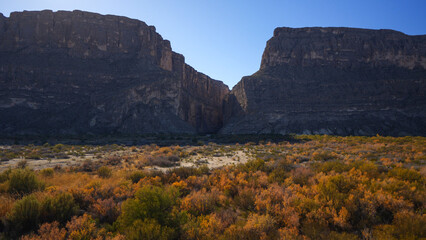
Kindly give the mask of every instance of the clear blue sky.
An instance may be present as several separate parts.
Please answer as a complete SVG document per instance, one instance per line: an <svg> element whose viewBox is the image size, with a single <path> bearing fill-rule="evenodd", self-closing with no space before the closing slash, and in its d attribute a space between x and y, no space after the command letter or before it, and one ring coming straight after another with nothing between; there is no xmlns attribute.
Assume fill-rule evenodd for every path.
<svg viewBox="0 0 426 240"><path fill-rule="evenodd" d="M184 55L188 64L215 79L222 80L231 88L245 75L250 75L259 69L261 58L266 42L272 35L276 27L340 26L379 29L394 29L412 35L426 34L426 0L315 0L160 0L8 0L0 0L0 12L7 16L13 11L50 9L55 10L72 10L76 9L107 14L121 15L141 20L150 25L154 25L163 38L170 40L174 51Z"/></svg>

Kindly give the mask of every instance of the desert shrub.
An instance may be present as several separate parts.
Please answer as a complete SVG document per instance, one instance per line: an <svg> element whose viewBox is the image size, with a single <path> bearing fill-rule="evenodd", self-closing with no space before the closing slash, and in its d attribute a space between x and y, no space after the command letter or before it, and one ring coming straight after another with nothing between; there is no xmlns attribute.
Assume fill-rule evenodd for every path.
<svg viewBox="0 0 426 240"><path fill-rule="evenodd" d="M40 212L41 206L37 199L34 196L30 195L24 197L20 200L15 203L8 217L8 219L12 228L12 234L17 235L21 235L25 233L35 229L38 225L40 221Z"/></svg>
<svg viewBox="0 0 426 240"><path fill-rule="evenodd" d="M61 171L62 170L62 166L58 164L54 166L53 170L56 171Z"/></svg>
<svg viewBox="0 0 426 240"><path fill-rule="evenodd" d="M65 146L62 144L57 144L53 146L52 151L58 153L64 150L65 150Z"/></svg>
<svg viewBox="0 0 426 240"><path fill-rule="evenodd" d="M16 167L22 169L26 168L28 164L28 161L24 159L25 160L21 160L18 162Z"/></svg>
<svg viewBox="0 0 426 240"><path fill-rule="evenodd" d="M162 156L151 157L147 159L147 163L145 164L152 166L152 165L162 167L172 167L178 165L178 162L174 161L177 159L175 159L171 156L167 156L161 155ZM172 157L171 159L169 158Z"/></svg>
<svg viewBox="0 0 426 240"><path fill-rule="evenodd" d="M248 218L246 223L243 225L232 225L226 230L225 235L225 239L235 240L240 239L252 240L263 239L277 239L278 235L277 227L276 229L275 225L275 221L270 215L265 215L251 214Z"/></svg>
<svg viewBox="0 0 426 240"><path fill-rule="evenodd" d="M20 240L65 240L67 231L63 228L59 228L59 223L57 222L53 222L51 223L45 223L41 225L38 231L38 235L33 235L35 234L23 236Z"/></svg>
<svg viewBox="0 0 426 240"><path fill-rule="evenodd" d="M2 183L8 181L10 177L11 172L12 174L12 168L11 170L10 168L6 170L1 173L0 174L0 183Z"/></svg>
<svg viewBox="0 0 426 240"><path fill-rule="evenodd" d="M39 160L43 157L37 152L31 152L25 155L26 160L27 159Z"/></svg>
<svg viewBox="0 0 426 240"><path fill-rule="evenodd" d="M239 189L238 193L239 194L235 196L234 200L236 204L236 205L245 210L253 211L255 208L255 203L256 197L255 199L256 194L255 190L252 188L245 188L243 189Z"/></svg>
<svg viewBox="0 0 426 240"><path fill-rule="evenodd" d="M112 170L109 168L105 166L100 167L97 171L97 172L99 176L99 177L104 178L108 178L112 176Z"/></svg>
<svg viewBox="0 0 426 240"><path fill-rule="evenodd" d="M228 219L224 220L217 214L212 214L205 216L191 217L182 227L182 234L181 238L190 240L203 239L210 239L208 240L217 239L225 239L221 236L226 227L227 227L232 223L235 221L234 217L228 225ZM233 214L232 210L226 212Z"/></svg>
<svg viewBox="0 0 426 240"><path fill-rule="evenodd" d="M2 221L7 215L11 210L11 209L16 201L14 197L9 195L3 194L1 195L0 196L0 224L1 226Z"/></svg>
<svg viewBox="0 0 426 240"><path fill-rule="evenodd" d="M78 217L74 216L66 225L67 231L68 229L68 235L69 233L68 239L79 240L86 240L97 239L98 231L96 225L96 223L89 215L85 214L82 216Z"/></svg>
<svg viewBox="0 0 426 240"><path fill-rule="evenodd" d="M330 239L327 237L329 230L328 232L328 227L325 221L321 221L309 219L307 219L302 222L301 230L302 234L310 238L311 239Z"/></svg>
<svg viewBox="0 0 426 240"><path fill-rule="evenodd" d="M210 173L210 170L208 166L206 165L202 165L198 167L198 171L200 175L205 175Z"/></svg>
<svg viewBox="0 0 426 240"><path fill-rule="evenodd" d="M395 226L395 233L398 239L421 239L426 237L426 214L418 214L411 212L403 211L396 214L393 221L393 225Z"/></svg>
<svg viewBox="0 0 426 240"><path fill-rule="evenodd" d="M142 220L136 220L132 225L126 232L126 239L133 240L137 240L141 239L148 240L163 240L172 239L174 235L175 231L171 228L164 226L160 225L156 220L152 219L146 219Z"/></svg>
<svg viewBox="0 0 426 240"><path fill-rule="evenodd" d="M135 221L149 218L150 219L154 219L161 225L167 225L171 223L171 219L170 212L175 205L178 197L178 192L175 188L171 187L167 188L163 188L155 186L145 185L135 193L135 198L126 200L122 205L122 212L119 218L120 223L122 227L126 228L132 226Z"/></svg>
<svg viewBox="0 0 426 240"><path fill-rule="evenodd" d="M422 176L419 172L416 171L411 169L399 168L394 168L387 174L391 177L394 177L401 180L406 181L413 182L417 181L421 181L423 177Z"/></svg>
<svg viewBox="0 0 426 240"><path fill-rule="evenodd" d="M294 183L299 184L302 186L308 184L309 178L313 176L314 174L311 169L304 167L300 167L291 171L291 173L290 173Z"/></svg>
<svg viewBox="0 0 426 240"><path fill-rule="evenodd" d="M92 172L96 170L98 167L96 163L89 159L85 160L81 166L82 171L88 172Z"/></svg>
<svg viewBox="0 0 426 240"><path fill-rule="evenodd" d="M76 203L73 197L70 193L62 193L53 197L47 198L43 201L41 208L41 218L44 222L48 222L57 221L62 224L64 224L69 220L70 220L72 216L77 215L79 207Z"/></svg>
<svg viewBox="0 0 426 240"><path fill-rule="evenodd" d="M356 161L351 164L351 166L354 167L354 168L366 173L370 177L377 177L379 174L379 170L376 164L373 163L369 161Z"/></svg>
<svg viewBox="0 0 426 240"><path fill-rule="evenodd" d="M210 171L209 170L207 166L202 166L198 168L190 167L179 167L171 169L166 172L170 175L171 175L175 174L176 176L182 178L180 179L185 179L191 176L199 176L205 174L206 174Z"/></svg>
<svg viewBox="0 0 426 240"><path fill-rule="evenodd" d="M104 162L105 162L105 164L113 166L117 166L117 165L121 164L121 159L122 161L121 157L117 156L113 155L115 156L110 156L107 158L106 158Z"/></svg>
<svg viewBox="0 0 426 240"><path fill-rule="evenodd" d="M54 157L57 159L69 159L70 157L68 154L61 152L59 153L54 154Z"/></svg>
<svg viewBox="0 0 426 240"><path fill-rule="evenodd" d="M120 213L119 205L115 202L113 198L108 198L110 199L98 199L95 203L91 205L89 211L93 217L97 218L102 223L107 223L112 224L118 217Z"/></svg>
<svg viewBox="0 0 426 240"><path fill-rule="evenodd" d="M328 235L328 239L333 240L357 240L359 239L357 235L349 233L344 232L340 233L333 231Z"/></svg>
<svg viewBox="0 0 426 240"><path fill-rule="evenodd" d="M323 181L319 183L318 188L320 195L320 197L326 201L330 201L330 199L337 208L341 207L344 201L347 197L349 192L356 186L354 182L351 181L346 177L342 175L335 175L337 176L332 176Z"/></svg>
<svg viewBox="0 0 426 240"><path fill-rule="evenodd" d="M333 154L327 151L324 151L320 152L314 152L312 155L312 159L316 161L326 161L330 160L334 158Z"/></svg>
<svg viewBox="0 0 426 240"><path fill-rule="evenodd" d="M27 194L44 188L44 184L37 179L36 176L33 171L32 171L28 169L15 169L10 173L9 180L9 186L8 190L10 193Z"/></svg>
<svg viewBox="0 0 426 240"><path fill-rule="evenodd" d="M392 225L388 224L375 226L373 232L373 238L378 240L397 239L423 239L426 235L425 225L426 223L426 214L417 214L412 212L406 211L401 211L395 215L393 220Z"/></svg>
<svg viewBox="0 0 426 240"><path fill-rule="evenodd" d="M42 169L40 172L40 174L44 177L53 177L54 173L54 172L53 168L45 168L47 169Z"/></svg>
<svg viewBox="0 0 426 240"><path fill-rule="evenodd" d="M130 174L128 178L134 183L138 183L139 181L145 177L146 177L146 174L142 171L135 171Z"/></svg>
<svg viewBox="0 0 426 240"><path fill-rule="evenodd" d="M180 158L176 155L170 155L172 156L168 156L168 160L171 162L172 162L176 163L180 161Z"/></svg>
<svg viewBox="0 0 426 240"><path fill-rule="evenodd" d="M200 191L196 191L192 192L182 200L181 207L183 209L194 215L205 215L211 213L216 207L218 203L219 199L219 194L217 191L209 192L205 190L207 189L203 189Z"/></svg>
<svg viewBox="0 0 426 240"><path fill-rule="evenodd" d="M328 173L326 172L334 171L338 173L343 173L341 172L349 171L351 168L352 167L340 161L327 161L329 162L319 163L315 164L314 167L317 172L323 172Z"/></svg>
<svg viewBox="0 0 426 240"><path fill-rule="evenodd" d="M13 159L18 157L18 155L14 152L7 152L9 151L1 152L0 150L0 162L5 162Z"/></svg>
<svg viewBox="0 0 426 240"><path fill-rule="evenodd" d="M290 175L290 170L291 172L292 167L289 163L284 160L278 160L274 162L272 166L272 170L270 174L269 173L269 178L270 182L276 182L281 183L285 181Z"/></svg>
<svg viewBox="0 0 426 240"><path fill-rule="evenodd" d="M243 171L247 172L264 171L266 170L265 161L262 159L254 159L256 160L251 160L244 164L243 165L239 165L239 168Z"/></svg>
<svg viewBox="0 0 426 240"><path fill-rule="evenodd" d="M395 230L394 226L390 225L378 225L377 227L376 225L371 233L368 234L373 236L369 239L382 240L394 240L398 239L394 236Z"/></svg>

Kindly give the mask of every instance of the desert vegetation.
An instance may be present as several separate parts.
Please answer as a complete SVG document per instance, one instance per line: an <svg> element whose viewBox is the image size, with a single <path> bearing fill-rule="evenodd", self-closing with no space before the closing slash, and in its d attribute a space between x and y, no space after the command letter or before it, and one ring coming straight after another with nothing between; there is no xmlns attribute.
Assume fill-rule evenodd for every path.
<svg viewBox="0 0 426 240"><path fill-rule="evenodd" d="M425 208L426 190L426 137L380 137L295 136L286 140L274 141L244 141L214 142L207 139L193 141L192 144L96 145L43 144L35 145L3 145L0 149L0 239L248 239L426 239L426 212Z"/></svg>

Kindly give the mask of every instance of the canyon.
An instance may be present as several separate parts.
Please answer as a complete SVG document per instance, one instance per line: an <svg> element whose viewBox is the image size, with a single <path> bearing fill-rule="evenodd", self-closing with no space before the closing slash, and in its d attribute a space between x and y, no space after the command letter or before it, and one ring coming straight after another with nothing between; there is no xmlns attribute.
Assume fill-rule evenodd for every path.
<svg viewBox="0 0 426 240"><path fill-rule="evenodd" d="M155 28L141 21L124 17L77 11L44 11L13 12L9 17L0 16L0 136L30 135L37 136L78 135L110 135L119 134L134 135L158 133L185 134L321 134L344 135L426 135L426 35L410 36L391 30L374 30L350 28L277 28L266 46L259 71L252 75L244 77L231 91L225 84L197 71L185 63L184 56L172 51L170 42L157 33Z"/></svg>
<svg viewBox="0 0 426 240"><path fill-rule="evenodd" d="M244 77L232 90L226 99L224 118L226 123L221 132L226 133L330 134L335 135L389 135L398 136L426 134L426 35L416 36L409 36L393 30L377 30L346 28L276 28L274 35L268 42L262 57L260 70L251 76Z"/></svg>
<svg viewBox="0 0 426 240"><path fill-rule="evenodd" d="M143 22L129 18L78 11L69 12L63 11L54 12L47 10L32 12L28 11L12 13L9 18L0 16L0 112L2 118L0 123L1 135L62 135L99 134L194 133L208 133L218 131L222 125L222 104L224 96L229 92L228 87L221 82L212 79L186 64L183 55L173 52L169 41L163 39L156 31L155 27L147 25Z"/></svg>

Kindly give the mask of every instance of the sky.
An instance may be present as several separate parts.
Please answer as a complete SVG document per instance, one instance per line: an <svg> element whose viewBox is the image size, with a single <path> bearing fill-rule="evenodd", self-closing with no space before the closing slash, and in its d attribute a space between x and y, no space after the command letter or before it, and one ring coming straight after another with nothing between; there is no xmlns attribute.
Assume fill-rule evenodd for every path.
<svg viewBox="0 0 426 240"><path fill-rule="evenodd" d="M79 10L124 16L141 20L150 25L154 25L163 38L171 41L173 51L183 54L187 64L217 80L221 80L231 88L243 77L255 73L259 68L262 54L266 44L267 40L271 38L276 27L353 27L377 29L394 29L410 35L417 35L426 34L426 0L291 0L139 0L0 0L0 12L8 17L10 12L28 10Z"/></svg>

